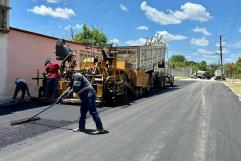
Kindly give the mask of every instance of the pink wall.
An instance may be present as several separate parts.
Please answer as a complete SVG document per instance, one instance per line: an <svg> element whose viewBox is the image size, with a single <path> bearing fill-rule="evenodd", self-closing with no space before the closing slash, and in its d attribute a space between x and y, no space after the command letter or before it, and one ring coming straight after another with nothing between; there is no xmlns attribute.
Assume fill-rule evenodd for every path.
<svg viewBox="0 0 241 161"><path fill-rule="evenodd" d="M22 77L27 79L29 88L31 94L37 96L38 92L37 81L30 78L36 77L38 68L40 71L40 76L42 77L41 73L45 72L44 63L46 58L50 58L55 61L55 55L54 51L55 51L56 38L46 36L17 29L11 27L8 37L7 63L7 84L5 90L5 95L12 95L14 91L15 87L14 80L15 82L16 77ZM69 45L72 50L77 50L78 52L81 50L86 50L86 46L74 43L68 42L65 44ZM94 52L98 52L96 48ZM41 79L40 84L41 86Z"/></svg>

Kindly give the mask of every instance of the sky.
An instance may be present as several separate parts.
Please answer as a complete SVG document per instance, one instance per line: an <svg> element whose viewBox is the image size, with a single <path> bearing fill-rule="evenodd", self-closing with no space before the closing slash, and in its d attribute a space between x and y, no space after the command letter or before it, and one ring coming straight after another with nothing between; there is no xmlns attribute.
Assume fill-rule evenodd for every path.
<svg viewBox="0 0 241 161"><path fill-rule="evenodd" d="M70 27L76 33L81 32L81 25L86 24L89 26L98 28L107 35L109 41L120 46L133 45L141 45L149 38L158 34L162 36L168 43L168 57L179 54L185 56L188 60L199 61L206 60L208 64L219 63L220 59L219 52L219 41L222 34L223 56L224 63L231 63L236 61L241 54L241 0L194 0L190 1L186 0L111 0L23 0L10 0L10 26L59 38L70 39Z"/></svg>

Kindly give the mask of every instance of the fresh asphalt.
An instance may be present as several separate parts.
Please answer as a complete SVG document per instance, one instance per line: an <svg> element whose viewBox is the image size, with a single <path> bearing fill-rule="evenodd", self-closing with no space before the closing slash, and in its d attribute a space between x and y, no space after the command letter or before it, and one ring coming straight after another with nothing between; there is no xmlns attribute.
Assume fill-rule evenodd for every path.
<svg viewBox="0 0 241 161"><path fill-rule="evenodd" d="M241 104L239 100L223 83L212 81L187 81L177 81L175 87L166 89L143 98L133 101L128 105L112 108L106 107L98 109L106 130L106 134L100 135L91 135L83 133L74 133L70 130L78 125L79 110L79 106L71 105L58 105L40 116L41 120L34 122L10 127L9 121L19 119L33 115L46 107L39 107L35 104L32 104L32 108L27 104L12 108L0 108L0 161L52 161L56 160L61 161L114 161L147 161L152 160L163 161L241 161ZM88 119L86 127L90 129L95 129L92 119Z"/></svg>

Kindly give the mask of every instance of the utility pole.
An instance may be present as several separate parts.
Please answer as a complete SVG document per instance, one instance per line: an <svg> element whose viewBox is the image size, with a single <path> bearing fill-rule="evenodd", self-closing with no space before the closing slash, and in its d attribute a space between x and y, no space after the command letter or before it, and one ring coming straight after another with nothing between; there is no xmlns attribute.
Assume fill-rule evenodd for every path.
<svg viewBox="0 0 241 161"><path fill-rule="evenodd" d="M75 40L74 39L74 31L72 27L70 28L71 36L71 41Z"/></svg>
<svg viewBox="0 0 241 161"><path fill-rule="evenodd" d="M220 34L220 54L221 68L220 66L221 72L221 80L223 80L223 64L222 53L223 55L222 50L222 37Z"/></svg>

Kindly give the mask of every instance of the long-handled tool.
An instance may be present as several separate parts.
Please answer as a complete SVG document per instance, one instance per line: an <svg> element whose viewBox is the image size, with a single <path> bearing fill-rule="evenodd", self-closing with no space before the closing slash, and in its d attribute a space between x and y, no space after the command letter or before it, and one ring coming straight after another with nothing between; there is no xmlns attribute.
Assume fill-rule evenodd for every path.
<svg viewBox="0 0 241 161"><path fill-rule="evenodd" d="M11 121L10 124L12 126L25 123L32 121L35 121L40 119L40 117L35 117L49 109L55 105L59 103L59 101L57 101L55 102L45 109L41 111L33 116L29 118L20 119L20 120Z"/></svg>

